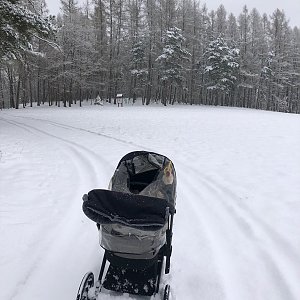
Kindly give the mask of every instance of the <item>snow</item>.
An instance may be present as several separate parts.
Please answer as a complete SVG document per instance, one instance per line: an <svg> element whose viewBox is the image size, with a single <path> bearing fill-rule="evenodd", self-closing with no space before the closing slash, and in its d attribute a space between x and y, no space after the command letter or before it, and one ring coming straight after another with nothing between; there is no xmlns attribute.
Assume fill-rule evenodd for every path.
<svg viewBox="0 0 300 300"><path fill-rule="evenodd" d="M177 173L178 182L177 211L174 222L173 253L171 263L171 273L163 278L163 282L171 283L173 299L222 299L239 300L268 299L277 300L300 299L300 184L300 120L298 115L230 108L180 105L169 107L154 105L149 107L135 106L116 107L109 105L65 108L29 108L17 110L4 110L0 112L0 292L0 299L25 300L74 299L83 275L90 270L98 274L103 251L99 246L96 226L81 211L82 195L93 188L106 188L118 161L126 153L135 150L150 150L164 154L173 160ZM100 299L115 299L109 295L105 295Z"/></svg>
<svg viewBox="0 0 300 300"><path fill-rule="evenodd" d="M205 72L208 72L213 70L213 67L211 66L206 66L205 68Z"/></svg>

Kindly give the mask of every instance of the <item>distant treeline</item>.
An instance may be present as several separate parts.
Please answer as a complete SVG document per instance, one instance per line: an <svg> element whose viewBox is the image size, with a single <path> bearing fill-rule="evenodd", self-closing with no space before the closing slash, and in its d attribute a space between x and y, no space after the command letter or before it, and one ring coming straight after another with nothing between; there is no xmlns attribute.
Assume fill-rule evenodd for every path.
<svg viewBox="0 0 300 300"><path fill-rule="evenodd" d="M19 57L0 59L0 101L2 107L15 107L38 104L71 106L75 101L81 103L85 99L94 98L98 95L110 102L115 102L118 92L131 99L142 98L145 105L155 101L166 105L176 103L235 106L286 112L300 113L300 31L297 27L291 28L283 11L277 9L271 16L262 15L255 9L249 11L245 5L239 17L227 12L222 4L216 11L208 11L205 5L201 5L195 0L99 0L87 1L84 7L80 8L75 0L61 0L62 13L50 21L56 29L52 35L46 38L31 37L32 51L25 50ZM29 10L43 16L48 16L44 0L25 0L20 3ZM1 20L0 27L6 25Z"/></svg>

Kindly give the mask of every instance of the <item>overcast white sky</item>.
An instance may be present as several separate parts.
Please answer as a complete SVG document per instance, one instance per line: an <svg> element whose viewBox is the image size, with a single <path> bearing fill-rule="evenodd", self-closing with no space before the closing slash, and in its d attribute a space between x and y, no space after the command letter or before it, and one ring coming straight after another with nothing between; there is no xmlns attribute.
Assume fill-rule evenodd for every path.
<svg viewBox="0 0 300 300"><path fill-rule="evenodd" d="M242 11L242 7L246 4L249 10L255 7L262 15L265 11L270 16L276 8L283 9L285 12L287 17L290 21L290 26L296 26L300 27L300 0L225 0L221 1L215 0L208 0L206 1L201 1L202 4L206 2L208 9L217 9L220 4L223 4L228 13L231 12L237 16ZM46 0L50 13L56 15L59 11L60 4L60 0ZM86 0L77 0L80 5L86 2Z"/></svg>

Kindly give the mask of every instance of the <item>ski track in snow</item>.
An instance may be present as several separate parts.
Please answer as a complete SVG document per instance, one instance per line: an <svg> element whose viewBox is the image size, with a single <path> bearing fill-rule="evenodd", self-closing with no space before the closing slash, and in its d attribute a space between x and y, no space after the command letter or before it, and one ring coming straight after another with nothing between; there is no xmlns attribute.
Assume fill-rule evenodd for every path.
<svg viewBox="0 0 300 300"><path fill-rule="evenodd" d="M5 120L5 121L18 127L29 133L44 136L48 136L51 138L57 139L63 142L64 148L67 144L68 152L71 151L72 154L70 158L76 166L79 173L83 175L81 181L88 181L91 186L97 187L100 183L95 180L97 174L96 166L95 162L98 160L105 169L111 173L112 165L108 169L106 166L110 164L103 159L103 158L87 148L79 144L53 134L22 122L10 120ZM88 130L52 121L29 117L19 117L23 119L32 120L50 124L50 125L68 130L77 130L82 132L107 138L119 143L140 148L145 148L139 145L120 139ZM24 289L21 291L20 286L27 286L30 279L37 268L43 266L43 262L44 258L39 257L34 264L28 271L25 278L21 282L18 289L10 299L14 300L19 299L18 296L24 297ZM124 299L124 295L120 295L117 293L109 292L106 294L102 294L98 297L102 299L111 299L112 294L114 298ZM125 296L126 298L135 299L156 299L161 297L161 290L160 293L154 297L142 297L130 295ZM46 249L52 241L46 241L44 249L40 249L40 253L55 251L55 245L46 250ZM67 235L70 226L68 226L68 230L56 232L55 236L57 235L63 238ZM76 213L79 219L73 218L72 226L75 225L82 216L82 212L76 208L79 213ZM46 266L42 268L45 271L50 266L46 264ZM161 280L162 288L164 285L164 279ZM74 213L74 209L70 209L70 214ZM97 261L97 265L94 267L99 267L99 261ZM95 231L92 237L95 240ZM97 170L99 167L99 162L97 165ZM97 268L95 274L99 271ZM86 159L86 157L90 157L90 159ZM72 230L77 231L73 227ZM42 273L40 269L38 273ZM95 252L93 255L96 256ZM91 180L91 178L95 179ZM173 299L175 299L174 295Z"/></svg>
<svg viewBox="0 0 300 300"><path fill-rule="evenodd" d="M34 131L35 131L42 134L59 140L67 144L73 153L76 152L75 157L76 157L75 162L78 161L78 156L80 161L85 160L86 164L82 164L86 169L86 165L87 163L87 167L91 167L95 175L98 172L94 169L95 167L95 162L94 164L95 158L99 162L101 159L101 163L106 169L106 165L110 163L106 162L103 158L87 148L77 143L71 141L65 138L60 137L45 131L37 128L33 126L15 121L10 120L9 123L13 124L22 128L29 132L33 133L34 135ZM67 126L65 125L47 121L48 124L54 125L58 127L69 129L69 128L81 130L83 129ZM90 157L93 159L88 160L87 161L86 157ZM34 120L42 121L43 120L37 119ZM91 172L90 168L88 171Z"/></svg>
<svg viewBox="0 0 300 300"><path fill-rule="evenodd" d="M295 278L300 278L300 271L299 256L289 244L280 236L260 219L252 214L250 209L246 207L237 195L231 190L225 187L219 182L202 175L191 166L185 165L185 170L189 170L191 174L189 178L193 177L194 181L190 182L182 178L183 183L193 195L193 198L200 198L198 204L202 205L202 208L198 207L193 201L189 201L189 205L199 212L197 219L202 221L207 230L212 246L212 251L215 252L216 266L223 267L220 271L220 276L223 282L223 286L225 290L226 299L247 299L247 282L240 282L245 288L245 292L235 289L236 283L240 281L239 275L243 272L236 272L231 266L238 254L233 255L232 251L223 251L227 247L225 239L231 236L239 242L244 241L252 251L248 253L256 255L253 258L253 268L260 267L256 263L264 264L266 269L264 275L269 277L273 284L274 289L269 291L270 299L297 299L300 294L299 284ZM280 270L284 270L288 267L289 272L282 274ZM202 201L201 196L202 192L206 199ZM255 284L250 289L260 288ZM232 223L228 228L228 233L225 225ZM264 248L259 240L265 242ZM198 189L199 183L201 183L201 190ZM252 284L248 277L245 280ZM291 274L290 278L286 278L287 274ZM252 294L249 300L254 299ZM236 232L231 232L233 227ZM207 200L209 194L211 199ZM221 223L224 227L220 228Z"/></svg>
<svg viewBox="0 0 300 300"><path fill-rule="evenodd" d="M109 139L130 146L134 146L140 149L144 149L146 151L154 151L154 150L138 144L137 143L129 142L124 139L117 138L106 134L101 133L86 129L78 127L72 126L65 124L52 121L48 120L41 119L37 118L30 117L18 116L20 118L32 120L40 121L43 123L48 122L46 123L51 124L55 126L71 130L78 130L83 132L88 133Z"/></svg>
<svg viewBox="0 0 300 300"><path fill-rule="evenodd" d="M107 174L112 168L113 166L107 167L108 163L98 155L87 148L81 145L43 130L39 129L34 126L24 123L11 120L4 120L7 122L22 129L28 133L42 137L46 136L58 140L62 143L64 151L67 151L68 155L72 162L76 167L77 172L80 176L79 181L81 185L85 186L85 185L97 187L101 181L98 175L97 169L101 166ZM46 253L51 256L51 248L55 250L55 243L51 247L54 237L59 236L63 237L68 236L61 229L65 227L64 225L58 226L60 231L50 237L50 239L47 239L47 235L42 236L47 240L39 244L43 246L41 247L43 248L35 250L41 254L39 254L34 263L17 285L20 287L8 299L16 299L20 296L21 300L24 295L20 295L21 290L20 288L22 285L25 289L32 276L40 266L45 258L41 253ZM76 205L74 205L70 208L69 215L65 216L66 219L71 218L73 219L72 224L76 229L76 224L82 216L81 212L77 207L77 202ZM70 196L71 199L79 196L76 187ZM77 219L71 216L77 211L79 212L75 215L79 218ZM61 221L65 223L65 220ZM47 268L43 269L47 271ZM48 248L50 246L50 251Z"/></svg>
<svg viewBox="0 0 300 300"><path fill-rule="evenodd" d="M222 175L213 176L201 173L195 166L181 159L181 155L193 160L193 152L185 156L184 149L176 153L175 162L178 178L177 212L174 223L173 253L170 274L162 277L162 287L165 282L171 282L173 299L240 300L300 300L300 288L298 282L300 275L300 265L299 254L293 244L255 212L243 197L236 192ZM102 251L97 242L97 234L94 224L85 218L81 210L78 195L88 191L85 187L98 188L99 184L108 184L107 179L111 176L115 166L101 155L88 146L92 144L89 140L98 135L100 142L106 141L115 147L130 151L138 148L156 152L150 141L143 146L135 142L95 131L35 117L5 115L3 120L24 130L24 134L37 136L43 139L58 141L60 146L75 167L78 185L68 194L71 199L75 199L66 214L50 232L49 236L44 235L35 250L35 261L19 280L16 288L8 299L18 300L31 299L65 299L75 294L84 273L90 269L98 276ZM57 275L59 279L51 277L46 285L36 286L49 270ZM99 299L124 299L113 293L113 297L104 294ZM51 287L45 298L45 287ZM125 298L136 299L137 297L125 295ZM63 295L56 295L60 290ZM146 300L150 297L139 297ZM77 262L79 256L82 262Z"/></svg>
<svg viewBox="0 0 300 300"><path fill-rule="evenodd" d="M6 121L23 129L31 133L37 132L60 140L68 144L68 150L70 150L76 155L72 155L71 159L72 159L74 163L78 165L77 168L80 172L84 174L84 178L88 174L94 176L91 173L91 169L93 169L95 165L95 159L102 160L102 166L104 162L106 167L108 163L102 158L98 156L92 151L82 146L77 143L72 142L64 138L62 138L30 125L15 121L7 121ZM116 142L131 146L134 146L141 149L145 149L144 147L121 139L116 138L81 128L47 120L46 123L53 125L53 126L69 130L77 130L86 133L99 136L110 139ZM111 294L116 299L124 299L124 295L117 293L107 291L104 295L103 293L98 297L101 299L111 299ZM131 295L125 295L125 298L136 299L154 299L161 298L162 294L162 289L156 296L152 297L143 297ZM35 268L40 261L40 259L31 270L29 270L27 278L23 280L22 285L26 284ZM20 117L20 118L32 120L41 122L45 124L45 120L36 118L28 117ZM85 158L84 154L86 151L88 155L94 158L94 161L92 163ZM162 278L161 283L161 287L164 287L164 278ZM94 182L94 186L97 187L100 182ZM63 237L65 233L61 232L58 234ZM97 277L99 270L97 268L95 273ZM93 173L95 174L97 173L94 168ZM12 299L16 299L16 294ZM175 294L172 298L175 300ZM92 238L95 239L95 234ZM146 150L151 151L150 148ZM82 151L78 151L79 148ZM77 164L79 160L80 164ZM81 210L79 214L82 214ZM111 171L111 168L108 169ZM98 268L99 261L97 266Z"/></svg>

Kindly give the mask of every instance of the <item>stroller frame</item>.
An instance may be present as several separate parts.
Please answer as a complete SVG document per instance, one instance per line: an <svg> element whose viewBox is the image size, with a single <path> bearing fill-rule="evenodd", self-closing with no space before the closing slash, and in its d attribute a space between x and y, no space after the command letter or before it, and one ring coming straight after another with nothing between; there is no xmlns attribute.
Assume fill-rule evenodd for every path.
<svg viewBox="0 0 300 300"><path fill-rule="evenodd" d="M137 270L142 269L152 264L156 264L155 272L156 270L155 279L154 292L148 296L153 296L159 292L160 283L164 259L165 257L165 266L164 273L167 274L170 272L170 260L172 253L172 238L173 234L172 230L173 226L173 220L174 214L169 214L168 227L166 231L166 241L165 245L161 248L156 256L150 260L146 259L138 260L140 259L133 259L125 258L115 255L114 252L105 249L98 277L96 283L94 278L94 274L91 272L86 273L81 282L77 295L76 300L81 300L96 299L101 291L103 286L103 276L105 272L105 268L108 261L112 265L130 267ZM166 284L164 288L163 295L163 300L168 300L170 293L170 285ZM93 296L89 299L89 290L95 286ZM118 292L125 293L129 291L120 291ZM136 295L140 295L138 292Z"/></svg>
<svg viewBox="0 0 300 300"><path fill-rule="evenodd" d="M132 228L154 231L162 229L165 234L165 239L158 247L153 245L151 252L130 252L130 248L118 245L113 247L108 244L100 244L104 252L97 280L92 272L86 273L81 282L77 295L76 300L91 300L100 299L100 294L103 289L121 293L151 297L159 293L163 266L165 275L170 272L170 261L172 253L173 221L176 211L175 207L176 191L176 177L174 185L166 196L171 198L158 199L162 197L150 194L144 195L132 195L132 191L126 188L118 176L116 182L118 190L93 190L83 197L83 210L86 215L97 224L98 230L103 233L113 229L101 228L107 224L118 222ZM139 174L137 179L134 167L132 172L132 159L140 155L152 155L161 156L158 161L150 161L148 157L146 162L151 164L150 168L142 171L153 174L156 181L158 173L151 169L158 167L160 171L170 174L170 170L176 176L172 162L166 157L156 153L143 151L137 151L126 154L120 161L113 177L118 173L122 175L130 172L130 179L125 177L128 187L129 181L136 191L136 186L148 181L147 177ZM166 284L163 290L162 300L168 300L170 293L170 285ZM113 234L118 238L118 228ZM120 169L123 161L126 169ZM143 245L148 246L143 241ZM136 245L133 239L133 245Z"/></svg>
<svg viewBox="0 0 300 300"><path fill-rule="evenodd" d="M170 271L170 260L172 252L172 237L173 219L174 215L170 214L168 223L168 227L166 231L166 242L164 246L160 249L158 253L154 258L150 259L141 259L143 260L125 258L115 255L114 252L104 249L105 251L102 262L101 267L98 278L98 282L102 285L102 280L104 273L107 260L111 264L115 264L119 266L125 266L125 267L129 266L133 269L141 269L152 263L156 263L154 262L157 261L157 268L155 289L155 293L158 293L159 289L160 282L163 263L165 257L166 257L165 274L168 274Z"/></svg>
<svg viewBox="0 0 300 300"><path fill-rule="evenodd" d="M155 286L153 295L157 294L159 290L162 270L164 259L165 257L165 268L164 273L167 274L170 272L170 264L172 252L172 238L173 218L173 214L170 214L169 218L168 227L166 233L166 242L164 246L160 249L158 253L154 258L150 259L135 259L125 258L118 256L113 252L105 249L99 274L98 279L100 286L100 292L103 285L103 277L107 261L114 266L114 265L119 267L121 266L126 268L130 265L130 269L140 270L148 267L154 264L156 273L155 276ZM120 292L129 292L125 290ZM168 299L167 297L163 299ZM139 293L136 294L140 295Z"/></svg>

